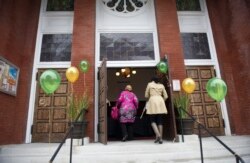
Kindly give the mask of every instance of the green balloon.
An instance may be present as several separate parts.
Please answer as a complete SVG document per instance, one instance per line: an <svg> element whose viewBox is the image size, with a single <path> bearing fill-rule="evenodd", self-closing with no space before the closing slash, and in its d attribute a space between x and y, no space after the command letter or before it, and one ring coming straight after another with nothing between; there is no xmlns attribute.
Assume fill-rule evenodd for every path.
<svg viewBox="0 0 250 163"><path fill-rule="evenodd" d="M50 94L57 90L60 85L61 81L61 78L57 71L53 70L47 70L43 72L40 77L40 85L43 90L46 94Z"/></svg>
<svg viewBox="0 0 250 163"><path fill-rule="evenodd" d="M168 67L166 63L167 62L161 61L157 64L157 69L162 73L166 73L168 69Z"/></svg>
<svg viewBox="0 0 250 163"><path fill-rule="evenodd" d="M227 93L227 86L223 80L215 77L213 78L212 78L208 81L206 85L206 89L208 93L208 94L210 97L218 102L222 101L225 97Z"/></svg>
<svg viewBox="0 0 250 163"><path fill-rule="evenodd" d="M89 64L88 61L84 60L83 59L80 63L80 70L85 73L86 72L87 72L89 68Z"/></svg>

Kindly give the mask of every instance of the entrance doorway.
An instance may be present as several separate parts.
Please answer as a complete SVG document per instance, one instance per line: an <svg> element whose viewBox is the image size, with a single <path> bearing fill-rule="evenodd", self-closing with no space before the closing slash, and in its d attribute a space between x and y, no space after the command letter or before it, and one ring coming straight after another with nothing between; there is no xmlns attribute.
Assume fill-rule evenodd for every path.
<svg viewBox="0 0 250 163"><path fill-rule="evenodd" d="M129 84L132 86L134 92L138 98L139 102L139 106L137 110L137 113L135 122L133 126L133 130L134 138L135 140L142 139L154 139L154 133L151 127L149 116L144 113L141 117L147 99L144 96L146 87L148 83L155 74L155 68L132 68L135 72L135 74L131 73L129 78L128 76L120 74L118 77L118 72L121 72L121 68L108 68L107 71L107 101L108 99L107 108L107 127L108 141L117 140L121 140L122 136L121 131L120 124L118 120L113 120L110 115L111 113L111 108L115 105L120 93L124 90L125 86Z"/></svg>
<svg viewBox="0 0 250 163"><path fill-rule="evenodd" d="M161 75L161 80L169 96L169 97L166 101L166 105L168 110L168 114L164 117L163 122L163 139L174 141L177 137L176 127L175 120L175 114L173 106L171 101L172 97L171 84L170 85L171 78L168 73L166 74L159 74L157 67L130 67L131 76L129 78L126 74L120 75L116 72L121 71L121 67L106 67L106 60L104 59L98 69L98 94L99 98L98 103L98 123L97 125L98 141L106 145L108 141L117 140L121 140L122 136L119 122L112 119L111 116L111 109L115 104L120 94L125 88L126 85L129 84L133 86L133 92L137 95L139 102L139 108L137 111L136 121L134 125L134 139L154 139L154 134L151 128L150 122L148 116L144 113L141 119L140 118L144 108L147 99L144 96L147 85L151 80L154 75ZM136 71L136 73L132 73L132 69Z"/></svg>

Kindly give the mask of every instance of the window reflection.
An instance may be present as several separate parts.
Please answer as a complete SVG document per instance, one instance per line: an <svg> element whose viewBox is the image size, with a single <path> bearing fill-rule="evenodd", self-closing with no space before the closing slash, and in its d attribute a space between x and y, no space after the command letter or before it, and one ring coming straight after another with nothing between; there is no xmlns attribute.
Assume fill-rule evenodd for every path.
<svg viewBox="0 0 250 163"><path fill-rule="evenodd" d="M70 34L47 34L43 35L41 52L40 61L43 62L53 62L66 61L70 61L71 55L72 39L72 35Z"/></svg>
<svg viewBox="0 0 250 163"><path fill-rule="evenodd" d="M185 59L211 59L211 58L208 41L206 33L181 33L182 39L183 49L185 57Z"/></svg>
<svg viewBox="0 0 250 163"><path fill-rule="evenodd" d="M74 11L74 0L48 0L46 11Z"/></svg>
<svg viewBox="0 0 250 163"><path fill-rule="evenodd" d="M98 59L102 60L105 56L109 61L123 61L144 60L154 60L155 58L154 54L153 35L152 33L102 33L100 36L100 58Z"/></svg>
<svg viewBox="0 0 250 163"><path fill-rule="evenodd" d="M176 0L176 6L178 11L201 11L201 9L200 5L199 0Z"/></svg>

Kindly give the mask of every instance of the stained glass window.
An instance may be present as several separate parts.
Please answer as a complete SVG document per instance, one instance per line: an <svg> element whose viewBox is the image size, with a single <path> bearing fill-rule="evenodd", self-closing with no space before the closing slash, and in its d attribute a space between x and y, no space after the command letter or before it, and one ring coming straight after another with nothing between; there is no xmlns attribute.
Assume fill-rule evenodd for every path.
<svg viewBox="0 0 250 163"><path fill-rule="evenodd" d="M176 0L176 6L178 11L201 11L201 9L199 0Z"/></svg>
<svg viewBox="0 0 250 163"><path fill-rule="evenodd" d="M207 34L205 33L181 33L182 39L183 48L185 57L185 59L211 59L211 58L208 41Z"/></svg>
<svg viewBox="0 0 250 163"><path fill-rule="evenodd" d="M123 13L135 12L138 11L147 4L148 0L102 0L103 4L112 11Z"/></svg>
<svg viewBox="0 0 250 163"><path fill-rule="evenodd" d="M72 39L72 35L70 34L47 34L43 35L41 52L40 61L43 62L55 62L70 61L71 59L71 55Z"/></svg>
<svg viewBox="0 0 250 163"><path fill-rule="evenodd" d="M154 60L155 58L154 52L153 35L152 33L102 33L100 36L100 58L98 59L102 60L105 56L109 61L124 61L145 60Z"/></svg>
<svg viewBox="0 0 250 163"><path fill-rule="evenodd" d="M74 0L48 0L46 11L73 11L74 9Z"/></svg>

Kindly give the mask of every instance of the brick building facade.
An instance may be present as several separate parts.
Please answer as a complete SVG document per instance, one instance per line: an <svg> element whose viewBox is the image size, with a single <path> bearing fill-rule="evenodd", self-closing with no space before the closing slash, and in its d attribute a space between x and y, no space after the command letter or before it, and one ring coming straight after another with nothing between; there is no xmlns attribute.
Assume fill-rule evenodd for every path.
<svg viewBox="0 0 250 163"><path fill-rule="evenodd" d="M41 26L41 20L39 20L41 12L41 1L27 0L16 0L8 1L0 0L0 55L20 68L20 74L17 92L17 96L13 96L0 92L0 117L1 121L0 126L1 133L0 140L0 144L17 144L30 142L29 130L32 119L34 113L30 112L30 107L34 105L35 101L29 96L33 96L32 89L35 85L31 82L34 80L35 54L37 46L37 40L39 29ZM250 112L250 91L249 86L250 75L249 71L250 35L250 23L249 19L250 15L249 11L250 5L249 1L245 0L233 1L221 1L209 0L204 3L207 9L208 21L211 26L211 31L217 57L218 61L218 71L221 77L227 84L228 92L223 106L226 110L222 111L222 115L228 120L226 134L232 134L241 135L250 134L249 120ZM95 82L97 65L96 58L96 44L97 2L93 0L75 0L74 7L72 34L71 65L77 66L82 57L89 61L91 66L86 77L86 81L91 97L95 99L89 110L88 117L89 124L87 130L88 135L91 141L97 141L96 129L97 96ZM180 81L186 78L186 66L191 66L186 64L184 57L184 53L181 35L180 16L177 11L175 1L171 0L153 0L154 5L156 29L158 37L159 53L159 59L168 54L171 67L170 72L172 79L179 79ZM74 87L77 93L82 91L82 83L84 79L81 75Z"/></svg>

